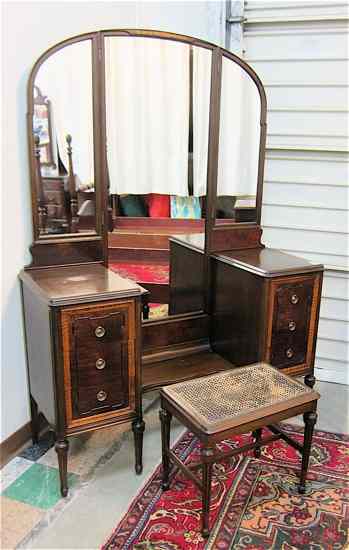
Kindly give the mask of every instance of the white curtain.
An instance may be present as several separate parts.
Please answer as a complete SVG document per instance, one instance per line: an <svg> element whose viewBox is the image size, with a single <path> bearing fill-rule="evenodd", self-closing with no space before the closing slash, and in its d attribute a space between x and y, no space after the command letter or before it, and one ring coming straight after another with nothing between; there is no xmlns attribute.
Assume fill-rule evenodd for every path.
<svg viewBox="0 0 349 550"><path fill-rule="evenodd" d="M158 193L184 196L188 194L188 150L189 128L189 53L187 45L170 41L136 37L110 37L105 40L106 75L107 155L111 194L137 194Z"/></svg>
<svg viewBox="0 0 349 550"><path fill-rule="evenodd" d="M47 95L51 102L53 134L53 150L57 141L60 157L65 167L68 168L68 162L66 136L69 133L72 137L73 165L78 185L90 185L94 183L93 123L91 45L89 40L66 46L48 58L41 66L37 75L35 83L40 89L43 95Z"/></svg>
<svg viewBox="0 0 349 550"><path fill-rule="evenodd" d="M217 195L244 196L256 196L258 167L260 135L260 99L257 87L247 73L236 64L223 56L220 126Z"/></svg>
<svg viewBox="0 0 349 550"><path fill-rule="evenodd" d="M211 60L212 56L211 51L203 48L194 47L193 50L193 176L194 182L193 184L195 196L202 196L206 195L207 177L208 144L209 128L210 95L211 79Z"/></svg>

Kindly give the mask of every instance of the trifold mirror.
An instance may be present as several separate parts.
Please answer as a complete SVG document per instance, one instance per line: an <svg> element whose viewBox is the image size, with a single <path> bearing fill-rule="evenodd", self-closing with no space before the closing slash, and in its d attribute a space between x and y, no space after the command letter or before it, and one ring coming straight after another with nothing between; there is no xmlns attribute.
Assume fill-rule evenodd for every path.
<svg viewBox="0 0 349 550"><path fill-rule="evenodd" d="M203 310L205 295L205 236L210 228L229 226L249 227L259 223L264 155L265 98L263 88L254 72L239 58L212 44L188 37L154 31L119 30L91 33L62 42L41 56L31 74L28 91L28 127L34 231L33 264L67 264L72 253L71 263L86 261L105 261L113 271L137 281L150 291L150 318ZM51 253L42 253L44 244ZM195 250L195 262L190 255ZM198 265L198 250L202 258Z"/></svg>

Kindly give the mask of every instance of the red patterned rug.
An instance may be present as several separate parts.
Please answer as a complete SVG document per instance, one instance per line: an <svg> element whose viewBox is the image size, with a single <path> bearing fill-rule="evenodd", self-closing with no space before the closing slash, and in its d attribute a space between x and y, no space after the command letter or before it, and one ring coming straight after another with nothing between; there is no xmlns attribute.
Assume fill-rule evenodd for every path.
<svg viewBox="0 0 349 550"><path fill-rule="evenodd" d="M137 282L152 283L169 283L169 264L150 264L142 263L144 264L134 263L122 262L114 263L109 263L109 268L123 277L125 277Z"/></svg>
<svg viewBox="0 0 349 550"><path fill-rule="evenodd" d="M338 550L346 547L349 518L348 510L349 490L349 436L317 431L314 435L306 495L299 495L297 490L300 462L299 453L279 439L263 449L261 458L257 460L251 455L234 457L214 466L214 474L210 515L211 534L207 541L203 540L200 533L201 501L200 495L193 483L174 469L170 489L163 493L161 489L161 468L157 468L136 497L123 518L102 549L107 550L137 549L142 550L227 550ZM192 462L199 458L199 443L192 433L186 432L175 446L175 452L183 460ZM243 435L220 443L221 450L232 448L247 442L249 435ZM302 441L302 428L285 424L286 431Z"/></svg>

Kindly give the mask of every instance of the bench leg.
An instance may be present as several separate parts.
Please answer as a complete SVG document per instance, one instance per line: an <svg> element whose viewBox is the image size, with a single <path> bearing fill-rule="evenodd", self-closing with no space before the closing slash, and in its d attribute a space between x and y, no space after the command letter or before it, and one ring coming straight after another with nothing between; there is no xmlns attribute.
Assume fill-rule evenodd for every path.
<svg viewBox="0 0 349 550"><path fill-rule="evenodd" d="M159 411L159 415L161 423L161 429L162 451L162 490L168 490L169 486L170 460L168 454L170 447L170 436L171 422L172 416L166 409L162 409Z"/></svg>
<svg viewBox="0 0 349 550"><path fill-rule="evenodd" d="M202 501L202 534L204 538L208 537L210 532L209 525L210 499L211 497L212 466L212 462L207 462L207 458L208 459L212 458L215 450L210 447L203 447L201 451L202 464L202 482L203 486Z"/></svg>
<svg viewBox="0 0 349 550"><path fill-rule="evenodd" d="M305 486L309 462L311 447L313 433L315 424L317 420L317 416L316 412L308 412L303 415L305 424L304 437L303 451L302 456L302 464L300 478L299 489L299 493L304 494L306 490L306 484Z"/></svg>
<svg viewBox="0 0 349 550"><path fill-rule="evenodd" d="M255 441L255 443L258 443L261 439L262 433L262 429L260 428L252 432L252 435ZM257 459L258 458L261 456L261 450L260 448L256 448L255 450L254 448L254 455Z"/></svg>

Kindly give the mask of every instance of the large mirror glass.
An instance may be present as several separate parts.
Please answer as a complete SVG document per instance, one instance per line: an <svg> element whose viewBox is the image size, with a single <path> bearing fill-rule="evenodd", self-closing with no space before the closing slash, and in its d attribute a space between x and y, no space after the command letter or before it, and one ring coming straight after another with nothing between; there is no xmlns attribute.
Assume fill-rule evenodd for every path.
<svg viewBox="0 0 349 550"><path fill-rule="evenodd" d="M261 102L259 92L255 83L246 71L236 63L223 55L222 64L222 73L220 119L218 170L216 212L216 225L225 223L252 222L257 222L257 206L256 201L257 193L260 135Z"/></svg>
<svg viewBox="0 0 349 550"><path fill-rule="evenodd" d="M47 238L51 236L70 234L90 234L96 231L93 120L92 53L91 40L84 40L66 46L56 51L42 62L35 77L33 88L33 120L32 124L34 164L38 221L38 238Z"/></svg>
<svg viewBox="0 0 349 550"><path fill-rule="evenodd" d="M112 222L109 235L109 267L120 274L135 280L150 291L150 318L202 310L204 306L204 242L211 77L211 50L178 41L138 36L107 36L105 40L105 71L107 150L109 201Z"/></svg>

